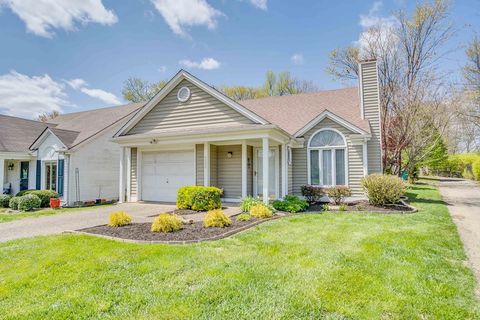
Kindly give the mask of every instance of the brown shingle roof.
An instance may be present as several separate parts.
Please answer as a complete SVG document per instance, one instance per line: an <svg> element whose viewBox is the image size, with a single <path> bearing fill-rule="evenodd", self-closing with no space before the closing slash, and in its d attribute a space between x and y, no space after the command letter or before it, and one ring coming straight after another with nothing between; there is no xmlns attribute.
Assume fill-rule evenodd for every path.
<svg viewBox="0 0 480 320"><path fill-rule="evenodd" d="M46 129L47 124L37 121L24 119L5 115L0 115L0 152L28 152L30 144Z"/></svg>
<svg viewBox="0 0 480 320"><path fill-rule="evenodd" d="M239 103L255 113L289 133L294 134L323 112L328 111L347 121L365 131L370 132L368 121L361 119L360 112L360 100L358 88L353 87L343 89L329 90L312 93L308 93L285 96L279 96L256 99L252 99L240 101Z"/></svg>

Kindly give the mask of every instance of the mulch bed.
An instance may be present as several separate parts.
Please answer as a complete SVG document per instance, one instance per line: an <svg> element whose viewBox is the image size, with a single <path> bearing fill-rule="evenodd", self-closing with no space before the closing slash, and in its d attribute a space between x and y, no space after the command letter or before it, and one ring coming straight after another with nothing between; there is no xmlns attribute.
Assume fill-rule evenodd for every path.
<svg viewBox="0 0 480 320"><path fill-rule="evenodd" d="M404 203L400 203L391 205L381 206L376 206L370 205L368 201L364 200L365 201L359 201L347 204L346 212L363 212L386 213L384 214L393 213L412 213L416 211L414 208ZM323 203L319 203L310 206L307 210L309 212L314 212L323 211L322 207ZM329 204L330 211L340 211L334 208L338 206L336 206Z"/></svg>
<svg viewBox="0 0 480 320"><path fill-rule="evenodd" d="M177 215L190 215L195 214L202 213L202 211L194 211L196 210L184 209L175 209L166 213L173 213ZM158 215L159 214L157 214L149 216L150 217L157 217ZM227 209L224 207L222 207L222 209ZM204 212L206 213L206 211L203 211Z"/></svg>
<svg viewBox="0 0 480 320"><path fill-rule="evenodd" d="M277 217L266 219L257 219L253 218L249 221L236 221L235 217L232 217L232 226L221 228L204 228L202 222L197 222L190 224L184 224L182 230L170 233L154 232L150 232L151 223L134 223L130 225L116 228L103 225L77 230L82 233L86 233L99 235L111 238L116 238L136 241L139 242L153 242L176 243L187 243L198 242L208 240L217 240L234 234L252 227L266 221L274 219Z"/></svg>

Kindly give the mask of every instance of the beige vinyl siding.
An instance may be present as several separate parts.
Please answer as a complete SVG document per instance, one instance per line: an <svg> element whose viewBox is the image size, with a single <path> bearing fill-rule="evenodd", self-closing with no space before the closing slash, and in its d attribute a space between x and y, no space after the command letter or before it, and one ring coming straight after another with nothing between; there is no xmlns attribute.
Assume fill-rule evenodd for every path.
<svg viewBox="0 0 480 320"><path fill-rule="evenodd" d="M130 196L132 197L136 197L137 195L137 148L131 148L131 152L130 175Z"/></svg>
<svg viewBox="0 0 480 320"><path fill-rule="evenodd" d="M229 124L252 124L254 122L199 88L192 84L187 80L183 80L157 105L140 120L127 134L139 134L152 133L164 129L170 129L188 127L202 127L210 125ZM191 96L189 100L183 103L178 101L177 96L178 89L186 85L191 90Z"/></svg>
<svg viewBox="0 0 480 320"><path fill-rule="evenodd" d="M319 123L304 135L305 141L305 146L302 148L293 148L292 151L293 158L292 183L292 194L301 195L301 186L308 184L307 150L307 145L310 138L317 130L324 128L332 128L338 130L346 137L348 150L347 155L348 180L348 184L352 190L353 196L359 196L363 195L360 185L360 181L363 176L362 151L362 145L353 145L349 137L352 132L340 125L330 119L326 118Z"/></svg>
<svg viewBox="0 0 480 320"><path fill-rule="evenodd" d="M282 156L282 146L280 145L278 146L279 158L279 170L278 174L279 178L278 185L279 193L279 197L281 197L282 193L282 184L283 178L282 165L283 161Z"/></svg>
<svg viewBox="0 0 480 320"><path fill-rule="evenodd" d="M204 184L204 145L202 144L197 144L196 147L196 185L199 186L203 186Z"/></svg>
<svg viewBox="0 0 480 320"><path fill-rule="evenodd" d="M251 146L247 146L247 195L253 195L253 147Z"/></svg>
<svg viewBox="0 0 480 320"><path fill-rule="evenodd" d="M218 183L218 173L217 175L218 161L217 153L218 147L215 145L210 145L210 185L215 187Z"/></svg>
<svg viewBox="0 0 480 320"><path fill-rule="evenodd" d="M227 146L218 146L217 149L217 186L224 190L223 198L241 198L241 145L229 145ZM233 152L232 158L227 157L228 152Z"/></svg>
<svg viewBox="0 0 480 320"><path fill-rule="evenodd" d="M373 173L382 172L381 165L382 161L381 156L381 139L380 114L379 97L376 62L368 62L360 64L361 72L362 88L363 86L362 94L364 109L364 116L370 123L372 138L367 142L368 165L368 172Z"/></svg>

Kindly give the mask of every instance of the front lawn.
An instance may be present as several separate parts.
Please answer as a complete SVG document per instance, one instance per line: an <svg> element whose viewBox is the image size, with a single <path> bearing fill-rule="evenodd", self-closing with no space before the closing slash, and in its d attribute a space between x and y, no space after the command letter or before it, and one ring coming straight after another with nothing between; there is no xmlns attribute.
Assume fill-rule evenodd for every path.
<svg viewBox="0 0 480 320"><path fill-rule="evenodd" d="M429 185L417 185L410 192L414 205L422 209L419 213L404 215L345 213L303 214L268 222L228 239L192 245L146 245L122 243L89 236L63 235L13 241L0 245L0 318L40 318L191 319L290 319L301 318L320 319L472 319L480 317L479 305L474 296L474 277L464 263L465 257L456 229L437 191Z"/></svg>
<svg viewBox="0 0 480 320"><path fill-rule="evenodd" d="M9 213L8 211L9 209L0 208L0 223L32 217L37 217L62 213L66 213L71 212L82 210L102 207L108 205L100 205L102 206L92 207L66 208L53 209L47 208L29 212L21 212Z"/></svg>

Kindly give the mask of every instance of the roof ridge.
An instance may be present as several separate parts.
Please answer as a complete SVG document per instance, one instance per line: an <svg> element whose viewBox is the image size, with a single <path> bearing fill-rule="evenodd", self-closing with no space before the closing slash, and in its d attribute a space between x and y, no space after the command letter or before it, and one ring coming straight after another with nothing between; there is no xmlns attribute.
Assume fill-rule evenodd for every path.
<svg viewBox="0 0 480 320"><path fill-rule="evenodd" d="M33 122L40 124L49 125L54 125L56 124L46 122L38 121L39 120L28 119L20 117L12 116L10 115L0 114L0 117L4 117L13 118L26 121Z"/></svg>

